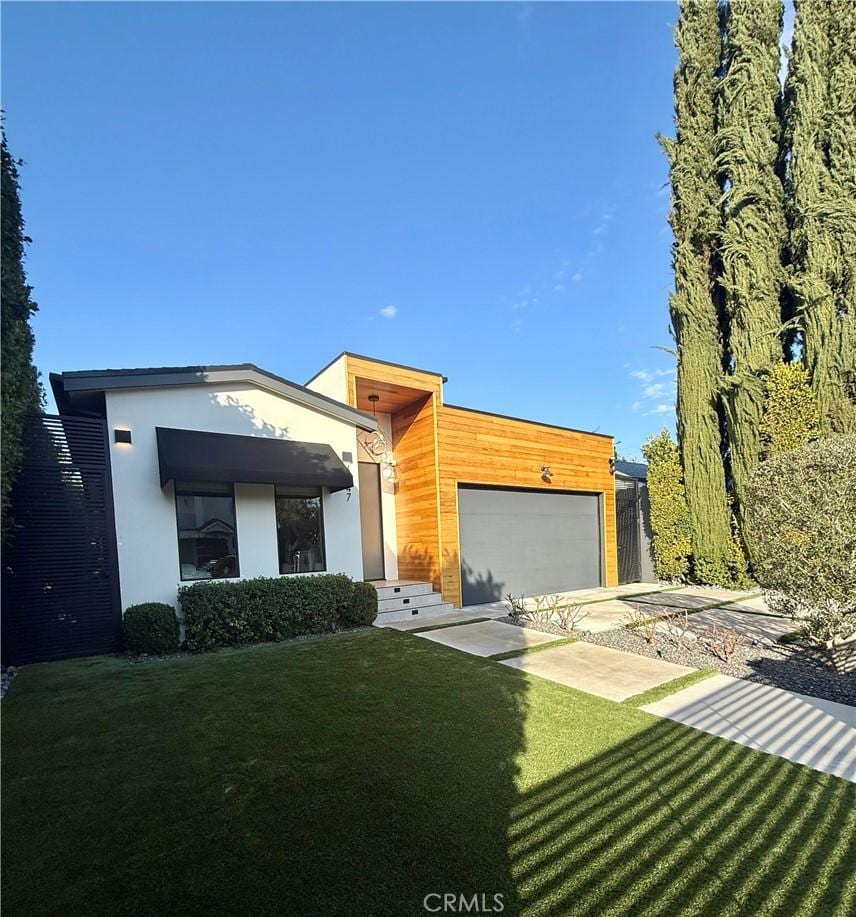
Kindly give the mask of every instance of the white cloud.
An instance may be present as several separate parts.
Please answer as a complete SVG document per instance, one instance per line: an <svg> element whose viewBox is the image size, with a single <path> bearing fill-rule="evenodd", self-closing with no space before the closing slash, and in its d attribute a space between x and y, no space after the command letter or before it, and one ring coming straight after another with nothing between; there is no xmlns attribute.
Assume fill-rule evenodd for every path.
<svg viewBox="0 0 856 917"><path fill-rule="evenodd" d="M554 286L554 291L558 293L562 293L566 291L566 286L562 284L558 284Z"/></svg>
<svg viewBox="0 0 856 917"><path fill-rule="evenodd" d="M523 320L517 320L512 323L511 327L512 333L519 334L523 325Z"/></svg>
<svg viewBox="0 0 856 917"><path fill-rule="evenodd" d="M641 383L640 388L635 400L631 403L631 409L635 412L642 411L644 416L669 414L674 411L674 406L676 395L676 372L674 367L631 370L629 364L625 364L625 369L629 370L630 377Z"/></svg>
<svg viewBox="0 0 856 917"><path fill-rule="evenodd" d="M583 275L582 271L577 271L572 275L571 280L574 282L578 282L582 279Z"/></svg>
<svg viewBox="0 0 856 917"><path fill-rule="evenodd" d="M398 308L394 305L389 305L384 307L379 310L379 315L386 319L393 319L397 316L398 312Z"/></svg>
<svg viewBox="0 0 856 917"><path fill-rule="evenodd" d="M660 415L673 412L675 405L672 403L658 403L653 409L647 412L648 415Z"/></svg>

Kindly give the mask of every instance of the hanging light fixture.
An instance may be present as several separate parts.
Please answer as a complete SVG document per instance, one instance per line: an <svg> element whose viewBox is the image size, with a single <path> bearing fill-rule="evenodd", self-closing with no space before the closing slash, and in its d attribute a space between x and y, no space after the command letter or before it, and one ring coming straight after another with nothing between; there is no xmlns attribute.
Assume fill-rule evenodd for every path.
<svg viewBox="0 0 856 917"><path fill-rule="evenodd" d="M395 467L396 463L390 446L383 432L377 429L363 439L363 444L369 454L380 459L379 463L382 467L382 473L385 480L394 483L397 477ZM376 393L368 394L367 399L372 406L373 418L377 419L376 407L381 397Z"/></svg>

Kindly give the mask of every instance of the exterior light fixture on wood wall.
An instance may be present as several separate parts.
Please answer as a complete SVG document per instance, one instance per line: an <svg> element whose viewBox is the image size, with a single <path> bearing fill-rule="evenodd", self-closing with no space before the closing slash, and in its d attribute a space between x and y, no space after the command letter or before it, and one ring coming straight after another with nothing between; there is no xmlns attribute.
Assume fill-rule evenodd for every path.
<svg viewBox="0 0 856 917"><path fill-rule="evenodd" d="M552 479L553 473L549 466L541 466L541 477L543 481L547 483L551 483Z"/></svg>

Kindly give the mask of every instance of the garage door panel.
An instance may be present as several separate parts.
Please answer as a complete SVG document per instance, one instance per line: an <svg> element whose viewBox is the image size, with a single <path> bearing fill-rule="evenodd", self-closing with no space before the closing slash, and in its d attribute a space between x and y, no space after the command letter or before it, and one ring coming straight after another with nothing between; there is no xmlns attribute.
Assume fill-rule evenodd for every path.
<svg viewBox="0 0 856 917"><path fill-rule="evenodd" d="M468 487L462 486L459 490L459 512L463 601L465 605L498 600L509 594L535 595L601 585L601 549L599 497L595 495Z"/></svg>

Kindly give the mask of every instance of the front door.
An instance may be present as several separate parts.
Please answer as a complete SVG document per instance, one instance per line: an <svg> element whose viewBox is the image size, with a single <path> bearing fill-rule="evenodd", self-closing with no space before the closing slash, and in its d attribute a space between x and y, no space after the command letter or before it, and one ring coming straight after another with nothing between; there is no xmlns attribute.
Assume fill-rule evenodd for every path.
<svg viewBox="0 0 856 917"><path fill-rule="evenodd" d="M381 488L380 465L372 462L358 462L358 474L361 523L363 568L365 580L381 580L385 578L384 555L384 545L381 510Z"/></svg>

